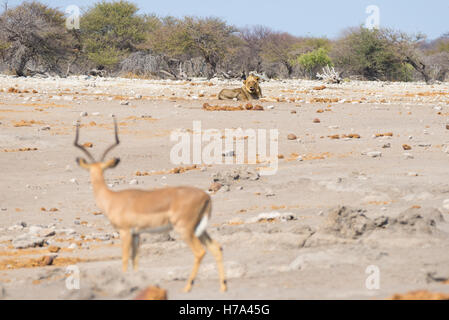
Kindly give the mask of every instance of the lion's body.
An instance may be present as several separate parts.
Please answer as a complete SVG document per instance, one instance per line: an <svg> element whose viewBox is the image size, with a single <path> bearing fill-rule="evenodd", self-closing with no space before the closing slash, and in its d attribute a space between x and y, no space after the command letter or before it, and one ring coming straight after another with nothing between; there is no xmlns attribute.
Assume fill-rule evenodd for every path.
<svg viewBox="0 0 449 320"><path fill-rule="evenodd" d="M218 98L221 100L232 99L236 99L239 101L243 101L256 100L262 97L262 91L259 85L259 77L251 75L247 79L243 81L243 85L241 88L231 89L224 89L219 93Z"/></svg>

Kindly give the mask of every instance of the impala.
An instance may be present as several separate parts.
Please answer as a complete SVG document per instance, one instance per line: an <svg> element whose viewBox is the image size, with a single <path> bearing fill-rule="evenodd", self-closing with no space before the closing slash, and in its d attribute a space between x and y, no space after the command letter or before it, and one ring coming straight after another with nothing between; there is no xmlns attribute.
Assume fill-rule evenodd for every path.
<svg viewBox="0 0 449 320"><path fill-rule="evenodd" d="M207 234L206 227L211 215L211 197L202 190L192 187L171 187L146 191L133 189L125 190L116 192L109 189L104 180L104 170L115 168L121 160L117 158L106 160L107 154L119 144L117 124L114 116L115 143L106 149L98 163L87 149L78 143L79 135L80 121L77 122L76 129L75 147L79 148L88 158L90 162L82 158L75 159L79 165L90 172L90 177L97 206L101 209L114 227L119 231L122 245L122 262L123 272L127 271L129 258L131 257L134 271L138 268L137 257L141 234L146 232L151 233L164 232L173 229L178 233L191 249L194 255L194 265L184 291L190 292L202 260L206 252L205 247L211 252L217 262L221 292L227 289L223 264L222 247Z"/></svg>

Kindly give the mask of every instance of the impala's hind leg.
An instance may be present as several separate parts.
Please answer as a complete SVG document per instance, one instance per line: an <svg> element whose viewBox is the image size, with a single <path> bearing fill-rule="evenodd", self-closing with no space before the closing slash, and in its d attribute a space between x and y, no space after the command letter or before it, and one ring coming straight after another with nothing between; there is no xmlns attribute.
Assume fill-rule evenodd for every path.
<svg viewBox="0 0 449 320"><path fill-rule="evenodd" d="M120 231L120 235L122 247L122 264L123 272L127 272L128 267L128 263L130 255L130 249L132 240L132 236L130 230L127 230L123 229L121 230Z"/></svg>
<svg viewBox="0 0 449 320"><path fill-rule="evenodd" d="M194 235L193 235L185 237L185 241L189 246L191 249L193 253L195 258L194 265L192 271L185 288L184 289L185 292L189 292L192 288L195 279L202 260L206 252L202 245L200 240Z"/></svg>
<svg viewBox="0 0 449 320"><path fill-rule="evenodd" d="M210 238L210 237L207 232L205 232L200 236L200 240L212 254L215 258L216 261L219 274L220 283L220 287L223 292L227 290L227 286L225 277L225 273L223 263L222 248L219 243Z"/></svg>
<svg viewBox="0 0 449 320"><path fill-rule="evenodd" d="M132 248L131 257L133 266L133 270L136 271L138 270L138 251L140 243L140 235L138 234L133 234L132 237Z"/></svg>

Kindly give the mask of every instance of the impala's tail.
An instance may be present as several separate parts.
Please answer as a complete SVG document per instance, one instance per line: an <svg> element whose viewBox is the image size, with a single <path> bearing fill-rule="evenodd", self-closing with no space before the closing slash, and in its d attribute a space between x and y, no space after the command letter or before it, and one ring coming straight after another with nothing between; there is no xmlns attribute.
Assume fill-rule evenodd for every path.
<svg viewBox="0 0 449 320"><path fill-rule="evenodd" d="M212 200L208 199L203 208L201 212L202 213L202 217L200 221L198 223L195 229L195 235L196 237L200 237L206 230L208 223L209 218L211 214L211 201Z"/></svg>

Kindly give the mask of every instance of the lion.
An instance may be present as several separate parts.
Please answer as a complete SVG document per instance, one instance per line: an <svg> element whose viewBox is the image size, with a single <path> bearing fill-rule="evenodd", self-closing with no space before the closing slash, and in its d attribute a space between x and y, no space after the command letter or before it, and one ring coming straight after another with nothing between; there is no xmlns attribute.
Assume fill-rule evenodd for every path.
<svg viewBox="0 0 449 320"><path fill-rule="evenodd" d="M247 101L255 99L256 100L262 97L262 91L259 85L260 78L258 76L250 75L247 79L243 81L243 85L241 88L233 89L224 89L219 93L218 97L220 100L231 99L236 99L240 101Z"/></svg>

